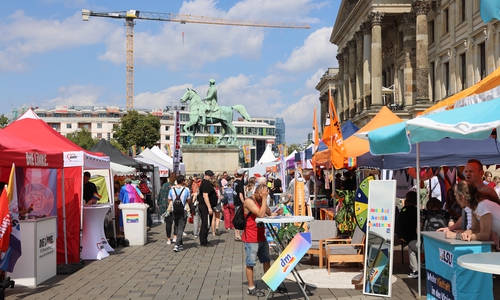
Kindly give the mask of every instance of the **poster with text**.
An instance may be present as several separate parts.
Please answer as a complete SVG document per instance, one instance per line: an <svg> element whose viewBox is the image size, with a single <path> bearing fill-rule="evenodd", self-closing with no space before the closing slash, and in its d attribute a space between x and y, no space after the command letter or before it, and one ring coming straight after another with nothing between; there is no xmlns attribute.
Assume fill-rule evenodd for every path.
<svg viewBox="0 0 500 300"><path fill-rule="evenodd" d="M392 287L392 261L394 229L396 186L396 180L370 180L369 185L368 210L366 234L364 272L363 289L363 293L383 297L391 297Z"/></svg>

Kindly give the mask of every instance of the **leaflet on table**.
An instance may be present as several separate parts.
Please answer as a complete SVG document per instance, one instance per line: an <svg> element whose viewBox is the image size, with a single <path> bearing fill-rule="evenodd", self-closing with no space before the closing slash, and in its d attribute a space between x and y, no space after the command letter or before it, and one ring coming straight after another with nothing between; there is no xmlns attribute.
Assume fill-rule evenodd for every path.
<svg viewBox="0 0 500 300"><path fill-rule="evenodd" d="M296 265L305 254L311 246L311 235L308 231L304 233L299 233L292 239L288 245L261 279L274 291L294 268Z"/></svg>

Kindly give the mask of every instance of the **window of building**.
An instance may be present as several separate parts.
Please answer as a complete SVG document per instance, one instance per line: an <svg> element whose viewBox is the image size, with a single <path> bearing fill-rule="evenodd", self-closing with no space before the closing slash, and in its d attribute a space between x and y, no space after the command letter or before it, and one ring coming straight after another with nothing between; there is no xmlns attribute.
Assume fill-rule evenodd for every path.
<svg viewBox="0 0 500 300"><path fill-rule="evenodd" d="M100 139L102 138L102 133L97 133L97 138Z"/></svg>
<svg viewBox="0 0 500 300"><path fill-rule="evenodd" d="M82 117L90 118L91 117L91 113L84 113L83 112Z"/></svg>
<svg viewBox="0 0 500 300"><path fill-rule="evenodd" d="M67 123L66 125L66 129L71 129L72 128L72 124L71 123Z"/></svg>
<svg viewBox="0 0 500 300"><path fill-rule="evenodd" d="M449 62L445 62L447 63L444 63L444 74L445 76L444 80L445 88L445 97L449 96L450 78L450 73Z"/></svg>
<svg viewBox="0 0 500 300"><path fill-rule="evenodd" d="M443 12L443 33L445 34L449 32L449 11L447 7Z"/></svg>
<svg viewBox="0 0 500 300"><path fill-rule="evenodd" d="M97 123L97 129L102 129L102 123Z"/></svg>
<svg viewBox="0 0 500 300"><path fill-rule="evenodd" d="M478 12L480 9L480 1L482 0L474 0L474 12Z"/></svg>
<svg viewBox="0 0 500 300"><path fill-rule="evenodd" d="M61 114L59 113L54 113L52 116L52 117L59 118L61 117Z"/></svg>
<svg viewBox="0 0 500 300"><path fill-rule="evenodd" d="M460 3L459 11L460 13L460 21L462 22L466 20L466 2L465 0L461 0Z"/></svg>
<svg viewBox="0 0 500 300"><path fill-rule="evenodd" d="M39 116L41 118L42 118L46 117L46 113L36 113L38 117Z"/></svg>
<svg viewBox="0 0 500 300"><path fill-rule="evenodd" d="M486 76L486 51L485 44L484 42L480 44L479 43L480 66L479 64L480 75L481 79L484 79Z"/></svg>
<svg viewBox="0 0 500 300"><path fill-rule="evenodd" d="M111 133L108 132L106 135L107 135L107 139L106 137L107 141L110 141L111 137Z"/></svg>
<svg viewBox="0 0 500 300"><path fill-rule="evenodd" d="M107 114L105 113L99 113L98 116L100 118L107 118Z"/></svg>
<svg viewBox="0 0 500 300"><path fill-rule="evenodd" d="M169 131L170 127L171 126L165 126L165 131Z"/></svg>
<svg viewBox="0 0 500 300"><path fill-rule="evenodd" d="M435 25L434 20L432 20L429 22L428 29L428 36L429 44L434 43L435 41L435 37L434 33L435 29ZM401 32L400 32L401 34L403 33Z"/></svg>
<svg viewBox="0 0 500 300"><path fill-rule="evenodd" d="M165 140L170 140L170 135L165 135Z"/></svg>
<svg viewBox="0 0 500 300"><path fill-rule="evenodd" d="M50 126L55 130L59 130L60 126L60 124L56 123L51 123Z"/></svg>
<svg viewBox="0 0 500 300"><path fill-rule="evenodd" d="M460 54L461 74L461 90L463 90L466 88L467 74L466 58L466 54L465 53L461 53L463 54Z"/></svg>
<svg viewBox="0 0 500 300"><path fill-rule="evenodd" d="M68 113L69 114L66 116L70 117L74 117L72 118L76 117L76 113Z"/></svg>

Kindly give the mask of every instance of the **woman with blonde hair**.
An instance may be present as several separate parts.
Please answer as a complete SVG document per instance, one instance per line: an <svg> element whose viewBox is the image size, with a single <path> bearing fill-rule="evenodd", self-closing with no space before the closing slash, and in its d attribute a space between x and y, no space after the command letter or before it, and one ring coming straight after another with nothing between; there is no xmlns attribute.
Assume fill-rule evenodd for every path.
<svg viewBox="0 0 500 300"><path fill-rule="evenodd" d="M249 177L248 182L244 189L245 193L245 198L251 197L253 195L256 184L256 177L252 176L253 177Z"/></svg>

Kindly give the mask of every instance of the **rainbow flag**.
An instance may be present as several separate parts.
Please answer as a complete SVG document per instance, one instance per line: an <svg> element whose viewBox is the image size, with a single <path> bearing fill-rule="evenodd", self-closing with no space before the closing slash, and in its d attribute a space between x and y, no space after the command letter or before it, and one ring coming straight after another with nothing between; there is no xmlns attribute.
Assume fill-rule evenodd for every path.
<svg viewBox="0 0 500 300"><path fill-rule="evenodd" d="M130 153L132 157L135 157L137 154L137 147L138 146L134 145L130 147Z"/></svg>

